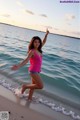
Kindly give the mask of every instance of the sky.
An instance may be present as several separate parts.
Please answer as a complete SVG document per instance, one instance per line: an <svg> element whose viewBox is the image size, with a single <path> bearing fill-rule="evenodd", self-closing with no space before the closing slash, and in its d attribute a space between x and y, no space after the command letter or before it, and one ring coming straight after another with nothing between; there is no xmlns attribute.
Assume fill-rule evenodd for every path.
<svg viewBox="0 0 80 120"><path fill-rule="evenodd" d="M31 29L42 31L46 31L46 29L49 29L50 32L53 33L64 35L66 35L76 37L80 37L80 0L75 0L77 3L70 3L66 1L70 1L70 0L0 0L0 22L9 24L14 25ZM71 1L75 1L73 0L71 0ZM65 1L65 3L63 2Z"/></svg>

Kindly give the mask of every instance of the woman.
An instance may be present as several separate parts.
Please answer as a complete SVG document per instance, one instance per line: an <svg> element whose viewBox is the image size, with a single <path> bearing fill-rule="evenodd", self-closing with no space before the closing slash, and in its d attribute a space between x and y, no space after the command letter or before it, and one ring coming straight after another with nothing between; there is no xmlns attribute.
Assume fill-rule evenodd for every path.
<svg viewBox="0 0 80 120"><path fill-rule="evenodd" d="M12 70L17 70L21 67L28 63L29 59L30 60L30 64L29 71L32 81L32 84L27 84L29 85L26 84L22 85L22 90L21 91L22 95L26 89L30 89L29 92L28 100L32 100L32 96L34 91L34 89L42 89L43 87L43 83L39 74L41 72L42 58L42 48L44 44L45 44L47 39L47 35L49 34L49 31L47 30L44 38L43 41L38 36L34 36L31 41L28 48L28 53L27 58L20 63L21 64L15 65L12 67Z"/></svg>

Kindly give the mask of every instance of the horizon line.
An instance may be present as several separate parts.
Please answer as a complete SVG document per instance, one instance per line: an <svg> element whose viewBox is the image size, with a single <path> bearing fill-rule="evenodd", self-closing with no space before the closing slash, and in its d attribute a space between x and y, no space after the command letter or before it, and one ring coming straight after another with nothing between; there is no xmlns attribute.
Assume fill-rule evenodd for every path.
<svg viewBox="0 0 80 120"><path fill-rule="evenodd" d="M38 30L25 27L20 26L7 23L1 22L0 23L1 24L5 24L6 25L13 26L26 29L37 31L42 32L46 32L44 31ZM69 37L71 38L80 39L80 37L78 37L66 35L55 33L51 33L50 31L50 35L51 34L62 36Z"/></svg>

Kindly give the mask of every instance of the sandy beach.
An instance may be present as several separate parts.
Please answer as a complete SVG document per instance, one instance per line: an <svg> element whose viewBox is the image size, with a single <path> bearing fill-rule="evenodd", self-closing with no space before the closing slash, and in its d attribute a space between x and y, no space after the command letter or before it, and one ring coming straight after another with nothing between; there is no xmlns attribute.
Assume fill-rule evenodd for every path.
<svg viewBox="0 0 80 120"><path fill-rule="evenodd" d="M52 119L57 120L47 115L41 113L34 110L30 109L30 104L32 103L28 102L27 102L23 100L18 99L13 93L2 86L0 86L0 112L3 111L8 111L9 113L9 120L33 120L31 119L36 120L34 119L39 120L54 120Z"/></svg>
<svg viewBox="0 0 80 120"><path fill-rule="evenodd" d="M31 119L36 120L34 119L39 120L53 120L53 119L40 113L36 112L25 107L21 106L20 105L13 102L1 96L0 97L0 111L8 111L9 113L9 120L33 120Z"/></svg>
<svg viewBox="0 0 80 120"><path fill-rule="evenodd" d="M13 93L9 90L0 85L0 112L3 111L8 111L9 113L9 120L33 120L31 119L36 120L34 119L39 120L75 120L69 116L64 115L60 112L57 112L52 110L48 107L42 104L31 102L28 101L24 99L22 99L14 95L14 93ZM72 106L65 105L68 109L72 109L74 111L79 114L79 108L78 110L74 108L70 107ZM57 100L56 102L58 103Z"/></svg>
<svg viewBox="0 0 80 120"><path fill-rule="evenodd" d="M60 110L60 106L63 106L61 107L66 108L68 114L69 110L70 112L74 112L76 117L77 115L80 116L80 106L79 104L73 105L74 103L71 104L66 102L65 100L62 101L58 98L54 96L52 98L51 96L47 94L47 96L44 92L44 95L42 92L36 91L35 90L34 96L38 98L39 101L40 99L40 102L30 101L32 102L25 100L27 99L21 98L17 96L10 90L9 89L9 84L7 84L4 80L8 81L10 83L11 82L11 78L8 77L1 74L0 77L2 81L2 83L0 80L0 112L3 111L8 111L10 113L9 116L9 120L33 120L31 119L36 120L34 119L39 120L75 120L72 116L73 115L69 115L62 112L63 111L58 111L58 109L55 109L59 107L59 110ZM19 86L16 84L18 83L13 82L15 83L13 85ZM52 107L52 103L54 105L55 103L55 107ZM78 119L75 119L78 120L80 120L80 119L78 116ZM27 91L26 92L27 94ZM46 102L47 101L49 102Z"/></svg>

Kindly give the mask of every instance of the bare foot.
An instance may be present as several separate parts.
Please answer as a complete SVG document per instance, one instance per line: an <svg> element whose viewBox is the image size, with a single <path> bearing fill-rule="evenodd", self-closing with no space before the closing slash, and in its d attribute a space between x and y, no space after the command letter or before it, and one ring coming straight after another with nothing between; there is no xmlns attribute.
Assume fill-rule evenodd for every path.
<svg viewBox="0 0 80 120"><path fill-rule="evenodd" d="M27 89L27 85L23 84L22 87L21 93L23 94L26 89Z"/></svg>

